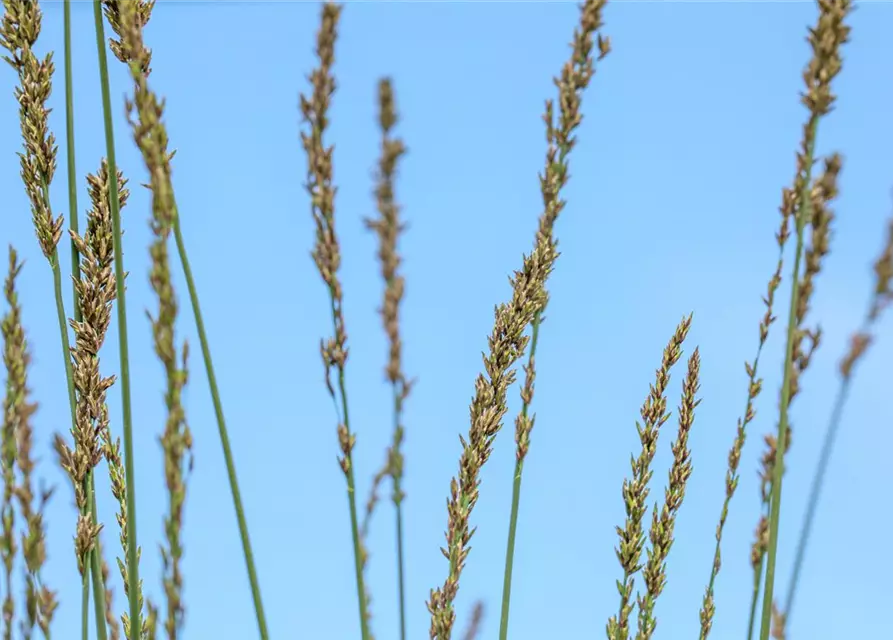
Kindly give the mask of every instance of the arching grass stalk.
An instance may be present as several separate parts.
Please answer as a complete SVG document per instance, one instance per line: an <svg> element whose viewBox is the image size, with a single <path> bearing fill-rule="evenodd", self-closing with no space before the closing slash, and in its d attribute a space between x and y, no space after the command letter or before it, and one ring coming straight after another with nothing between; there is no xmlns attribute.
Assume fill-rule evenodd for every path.
<svg viewBox="0 0 893 640"><path fill-rule="evenodd" d="M816 132L820 118L831 111L835 98L831 90L831 82L841 69L840 46L847 41L850 29L843 23L852 6L850 0L818 0L819 15L817 25L810 30L808 39L814 54L803 75L806 87L801 100L811 114L805 128L802 148L798 158L798 173L793 190L798 200L795 213L796 245L793 269L783 377L769 513L769 528L760 640L769 640L773 616L773 601L781 507L782 485L789 424L789 404L799 388L798 378L809 362L809 358L818 341L818 333L803 328L813 287L813 278L819 272L821 259L828 249L828 237L831 214L824 205L836 195L836 178L840 168L840 159L835 156L826 161L825 174L813 185L812 180ZM804 274L800 273L804 249L804 238L807 227L812 227L812 242L806 257ZM806 336L813 346L804 352L800 346Z"/></svg>
<svg viewBox="0 0 893 640"><path fill-rule="evenodd" d="M328 2L322 9L321 24L317 34L316 53L319 63L309 77L313 88L310 98L301 93L300 107L307 130L301 133L302 144L307 155L308 167L305 187L311 199L311 212L316 228L316 242L311 255L328 290L334 336L321 342L320 349L325 368L326 386L340 415L337 432L341 454L339 463L346 478L354 559L357 595L362 640L370 640L369 619L369 598L366 590L364 573L367 555L364 546L357 517L355 474L352 453L356 438L350 427L345 377L345 367L348 356L347 337L342 306L342 287L338 272L340 265L340 248L335 227L334 187L332 173L332 147L325 146L324 136L328 123L328 109L336 84L332 71L338 22L342 6ZM336 371L337 381L334 385L331 377L333 367Z"/></svg>
<svg viewBox="0 0 893 640"><path fill-rule="evenodd" d="M839 367L841 382L835 399L812 484L808 501L808 506L800 532L793 568L783 611L785 620L789 622L798 587L801 572L825 478L841 421L844 408L850 389L855 367L864 356L873 341L875 325L885 308L893 302L893 290L890 285L893 280L893 218L889 221L886 243L874 266L876 282L869 309L863 321L862 328L852 336L850 348Z"/></svg>
<svg viewBox="0 0 893 640"><path fill-rule="evenodd" d="M142 628L142 609L140 599L139 558L137 533L135 475L135 462L133 442L127 321L125 275L123 260L118 178L110 93L110 89L101 0L94 0L93 5L99 68L100 74L109 181L109 207L112 218L116 288L120 367L120 382L122 401L128 531L127 536L127 574L130 626L140 635ZM94 580L94 599L102 587L100 582L98 588Z"/></svg>

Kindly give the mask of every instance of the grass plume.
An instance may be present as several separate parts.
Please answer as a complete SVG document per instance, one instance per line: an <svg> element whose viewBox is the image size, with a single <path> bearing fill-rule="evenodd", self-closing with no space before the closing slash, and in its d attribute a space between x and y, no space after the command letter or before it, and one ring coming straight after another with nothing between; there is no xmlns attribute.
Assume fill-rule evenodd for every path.
<svg viewBox="0 0 893 640"><path fill-rule="evenodd" d="M652 522L649 536L651 544L643 571L646 593L637 597L639 610L637 640L650 640L656 627L657 622L654 612L656 601L664 589L667 580L666 571L667 557L674 541L675 521L684 499L685 489L692 472L691 452L688 446L689 435L694 422L695 410L701 400L697 398L699 389L700 361L699 348L695 349L688 362L688 370L683 385L683 393L679 411L677 439L672 444L674 459L669 472L663 507L659 513L656 504L652 512Z"/></svg>
<svg viewBox="0 0 893 640"><path fill-rule="evenodd" d="M375 488L386 474L392 481L392 501L395 507L396 521L400 639L406 640L406 609L404 563L403 520L402 502L405 497L402 487L404 460L401 448L404 437L403 408L412 386L405 376L402 365L402 342L400 336L399 311L405 288L405 279L399 272L401 260L398 250L398 240L405 227L400 218L400 206L395 202L394 186L397 164L407 150L401 139L392 137L392 131L398 120L392 83L389 78L383 78L378 85L379 121L382 135L377 184L375 191L379 218L366 220L366 226L377 234L379 241L378 257L385 286L382 306L380 310L389 345L389 358L384 372L392 388L393 406L393 423L392 442L387 452L386 464L373 481L373 491L367 506L367 521L375 502ZM364 520L363 533L365 539L368 523Z"/></svg>
<svg viewBox="0 0 893 640"><path fill-rule="evenodd" d="M25 618L20 625L21 637L29 639L35 627L39 628L46 640L50 640L52 619L58 605L57 596L40 578L46 558L46 533L43 518L45 508L52 494L52 489L41 489L37 497L34 492L33 429L31 419L37 408L35 403L30 402L27 375L30 359L16 287L16 280L22 268L14 249L10 246L7 277L4 286L4 296L8 309L0 324L3 341L3 361L6 374L5 394L3 404L2 445L2 465L4 484L2 517L3 521L2 546L7 591L3 605L4 637L11 638L13 633L15 610L12 575L15 556L17 552L13 498L17 499L24 524L21 540L21 550L25 568ZM15 476L18 469L20 481Z"/></svg>
<svg viewBox="0 0 893 640"><path fill-rule="evenodd" d="M606 628L607 640L626 640L630 634L629 622L634 605L634 576L644 568L641 558L646 541L643 523L647 510L648 486L653 474L651 466L656 450L660 430L670 417L667 407L666 391L670 378L671 371L682 355L682 347L690 329L692 316L688 315L682 319L664 350L661 365L656 371L655 380L640 410L641 423L635 423L642 447L638 456L631 459L631 477L623 481L622 490L626 519L624 526L615 528L620 539L619 547L615 550L623 572L623 579L617 582L620 600L617 614L609 619Z"/></svg>
<svg viewBox="0 0 893 640"><path fill-rule="evenodd" d="M341 260L339 242L336 234L332 164L333 147L325 145L324 136L328 126L328 108L337 85L332 72L334 61L334 49L341 6L333 3L325 3L322 10L321 23L317 36L316 53L319 63L310 76L312 93L309 97L301 94L300 107L307 130L301 133L302 144L307 155L308 173L305 187L311 199L311 212L316 228L316 242L311 255L328 290L334 336L320 343L320 350L325 369L326 385L339 413L337 432L341 453L339 463L346 478L353 545L357 594L362 640L371 640L369 602L364 576L367 554L361 534L356 505L355 475L352 454L356 439L350 425L345 376L346 361L348 357L347 336L343 312L343 292L338 272ZM337 383L332 382L332 369L336 371Z"/></svg>

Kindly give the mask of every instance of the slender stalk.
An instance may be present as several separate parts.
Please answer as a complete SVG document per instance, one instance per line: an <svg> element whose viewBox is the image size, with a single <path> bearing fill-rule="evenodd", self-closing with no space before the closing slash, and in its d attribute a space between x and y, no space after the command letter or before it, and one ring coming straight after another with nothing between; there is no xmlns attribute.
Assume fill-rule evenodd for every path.
<svg viewBox="0 0 893 640"><path fill-rule="evenodd" d="M807 221L812 218L812 199L809 192L812 181L812 168L815 151L815 137L819 119L815 115L810 118L805 137L802 187L800 191L800 208L794 219L797 243L794 253L794 264L791 274L791 299L788 316L787 339L785 345L784 374L781 389L781 401L779 405L778 432L776 436L777 448L775 454L775 463L772 468L772 492L769 501L769 543L766 553L766 575L763 590L763 611L760 628L760 640L768 640L772 625L772 607L775 588L775 569L778 551L778 527L781 514L781 484L784 477L784 456L787 449L788 425L788 407L791 401L791 384L794 373L794 348L798 333L797 313L800 296L800 265L803 260L803 247Z"/></svg>
<svg viewBox="0 0 893 640"><path fill-rule="evenodd" d="M73 91L71 16L70 0L64 0L63 6L64 20L64 64L66 131L67 175L69 208L69 229L75 234L79 234L79 222L77 199L77 174L76 170ZM69 241L71 246L71 267L73 295L73 315L76 322L82 322L82 315L75 284L75 278L79 277L80 269L80 254L73 239ZM85 572L82 587L82 639L87 640L89 619L88 606L90 591L88 578ZM97 523L94 476L92 472L88 476L88 494L93 497L90 508L94 524ZM102 584L97 582L97 570L101 574L101 559L95 551L91 552L91 574L95 585ZM94 600L97 612L101 604L104 610L104 589L100 589L100 597ZM104 611L102 615L97 615L97 626L105 626Z"/></svg>
<svg viewBox="0 0 893 640"><path fill-rule="evenodd" d="M520 433L516 458L513 486L510 520L505 562L503 591L499 635L499 640L506 640L508 636L508 629L514 556L522 479L523 465L526 452L526 443L522 453ZM532 335L527 367L529 377L533 374L540 324L542 320L542 309L536 315L532 325ZM532 396L524 394L521 416L519 425L528 424L528 415ZM532 378L528 377L531 383L530 388L532 393Z"/></svg>
<svg viewBox="0 0 893 640"><path fill-rule="evenodd" d="M328 121L328 107L335 88L335 80L332 74L337 27L342 6L328 2L323 5L320 28L317 33L316 53L319 63L309 77L313 90L309 97L301 93L300 107L307 129L301 133L302 144L307 155L308 165L305 188L311 197L311 213L316 229L316 240L312 256L328 291L334 337L322 341L320 351L325 369L326 387L340 415L337 434L342 455L338 459L347 484L361 634L363 640L370 640L368 604L364 575L366 556L357 516L354 470L352 452L356 438L350 427L345 378L345 369L348 356L347 337L343 313L342 285L338 275L340 252L335 226L335 191L332 174L332 147L323 143ZM337 372L337 392L331 378L333 367Z"/></svg>
<svg viewBox="0 0 893 640"><path fill-rule="evenodd" d="M761 556L754 568L752 597L749 611L748 632L747 639L752 640L755 628L756 616L761 588L765 556Z"/></svg>
<svg viewBox="0 0 893 640"><path fill-rule="evenodd" d="M180 225L179 214L175 204L175 214L173 220L173 232L188 291L208 380L234 506L256 615L260 640L268 640L269 636L249 533L237 477L234 460L227 429L214 368L196 287Z"/></svg>
<svg viewBox="0 0 893 640"><path fill-rule="evenodd" d="M787 446L787 436L789 420L788 412L791 396L791 386L794 363L793 354L797 328L797 307L799 298L800 272L803 252L805 223L812 208L808 192L801 195L801 210L796 217L796 246L791 281L792 282L784 366L783 382L779 412L776 458L773 469L772 488L769 510L769 543L767 553L760 636L761 640L769 640L772 618L772 610L777 554L782 482L784 473L784 457ZM814 144L814 132L807 149L804 171L806 175L805 184L809 185L811 173ZM811 126L815 128L816 119Z"/></svg>
<svg viewBox="0 0 893 640"><path fill-rule="evenodd" d="M135 467L132 426L128 340L127 333L126 292L121 237L120 209L110 93L108 69L101 0L94 0L94 17L101 85L109 180L109 207L113 222L118 330L120 361L120 384L122 396L123 436L125 459L126 492L128 528L127 533L127 579L131 629L139 636L142 629L137 537L135 481ZM94 585L94 591L101 590L101 582L99 589Z"/></svg>
<svg viewBox="0 0 893 640"><path fill-rule="evenodd" d="M788 620L792 608L806 551L809 541L815 514L831 454L839 427L843 411L850 388L851 378L847 377L843 381L834 402L828 429L825 434L816 473L813 480L808 501L808 505L801 531L784 607L784 615Z"/></svg>
<svg viewBox="0 0 893 640"><path fill-rule="evenodd" d="M406 281L399 271L402 260L398 251L399 236L405 227L400 218L400 209L395 197L395 180L398 163L407 150L401 139L392 136L392 131L398 120L393 87L390 78L381 78L378 89L379 119L382 135L375 193L379 218L365 220L366 227L375 232L379 240L378 257L385 286L380 313L389 345L389 358L384 372L392 387L393 407L393 421L392 440L383 469L375 475L361 534L365 538L372 511L377 500L377 486L382 479L388 476L392 479L392 501L395 507L397 539L396 546L398 577L400 640L406 640L406 619L402 504L405 496L402 490L404 459L401 448L404 437L402 419L404 402L408 398L412 384L404 375L402 363L402 342L400 338L400 309Z"/></svg>

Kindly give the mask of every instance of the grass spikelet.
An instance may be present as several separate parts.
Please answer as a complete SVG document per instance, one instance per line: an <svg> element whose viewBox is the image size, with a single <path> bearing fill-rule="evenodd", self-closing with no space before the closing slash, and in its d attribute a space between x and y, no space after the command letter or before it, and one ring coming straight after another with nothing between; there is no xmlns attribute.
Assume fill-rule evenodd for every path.
<svg viewBox="0 0 893 640"><path fill-rule="evenodd" d="M512 299L496 307L493 332L488 340L489 353L484 356L485 373L478 376L471 408L471 423L467 439L460 436L462 450L458 476L452 479L448 507L447 547L441 551L450 563L448 575L442 586L431 591L428 606L431 615L430 638L440 640L450 640L455 620L454 603L473 532L470 526L470 516L477 502L480 470L489 457L506 411L506 392L515 379L514 365L523 353L529 342L526 331L546 302L545 286L558 254L553 232L554 224L565 204L559 195L569 176L567 155L575 142L574 131L583 118L579 110L582 93L595 73L592 52L594 35L601 28L604 0L588 0L580 8L580 24L574 33L572 54L556 82L560 93L559 122L555 127L553 105L548 100L544 117L547 130L548 147L545 172L541 177L544 211L541 215L533 251L523 259L523 266L511 277ZM599 58L609 53L609 42L598 35Z"/></svg>
<svg viewBox="0 0 893 640"><path fill-rule="evenodd" d="M624 527L615 527L620 539L616 554L624 574L622 580L617 582L620 601L617 615L610 618L606 627L607 640L626 640L629 636L629 621L633 608L634 577L643 567L641 556L646 540L643 524L644 517L647 511L648 484L654 472L650 469L656 450L660 429L670 417L667 407L666 393L671 371L682 355L682 347L691 325L692 315L682 319L663 352L661 367L656 370L655 382L640 410L642 422L636 425L642 447L638 457L631 459L631 477L623 482L622 491L626 516Z"/></svg>
<svg viewBox="0 0 893 640"><path fill-rule="evenodd" d="M21 270L15 250L10 246L8 275L5 281L4 294L8 309L0 324L0 331L3 337L3 359L7 377L3 408L2 445L2 463L4 483L2 543L7 592L3 605L4 637L11 638L15 612L11 576L16 551L13 497L17 499L24 524L21 540L21 549L26 571L25 598L26 619L21 623L21 634L29 639L36 625L46 639L50 639L50 629L54 613L58 605L55 593L41 580L41 572L46 559L44 510L53 490L42 489L38 498L34 495L33 478L35 463L32 453L33 433L31 417L38 407L28 399L27 372L30 361L16 289L16 279ZM16 483L15 466L19 470L21 481Z"/></svg>
<svg viewBox="0 0 893 640"><path fill-rule="evenodd" d="M343 290L338 274L341 260L340 249L335 227L334 199L336 190L333 185L332 166L333 147L325 145L324 137L328 124L328 108L337 85L332 72L334 61L334 49L341 6L333 3L326 3L323 7L316 49L319 65L310 75L312 96L300 95L300 107L307 130L301 133L302 144L307 155L308 173L305 187L311 199L311 212L316 228L316 242L311 255L328 290L334 336L320 343L320 350L325 369L326 386L340 414L337 432L341 453L339 462L347 483L361 633L363 640L371 640L369 598L365 585L364 573L367 557L358 522L355 492L355 472L352 459L356 438L350 427L345 377L345 367L348 356L347 337L343 312ZM337 377L337 384L332 382L333 367Z"/></svg>
<svg viewBox="0 0 893 640"><path fill-rule="evenodd" d="M392 131L398 120L391 80L384 77L379 83L378 91L379 111L379 124L382 132L381 149L378 170L378 181L375 191L379 218L366 220L366 226L377 234L379 241L378 257L385 286L382 306L380 310L389 345L389 358L384 372L392 387L393 405L393 422L392 443L388 449L385 465L373 480L373 487L367 507L363 537L368 526L368 518L374 508L376 487L386 475L392 480L392 501L395 507L396 517L400 640L406 639L406 617L402 502L405 497L402 486L404 460L401 447L404 438L403 407L411 389L411 383L405 376L402 365L402 342L400 336L399 311L405 288L405 279L399 272L401 261L398 251L398 240L405 227L400 218L400 206L395 202L394 185L398 162L407 151L401 139L392 137Z"/></svg>
<svg viewBox="0 0 893 640"><path fill-rule="evenodd" d="M678 435L672 446L674 457L671 467L663 506L659 515L656 504L652 514L652 523L649 535L651 547L648 551L648 559L642 571L647 593L638 597L639 614L637 632L637 640L650 640L655 630L657 621L654 614L655 605L666 584L666 565L668 555L674 541L675 522L684 498L686 485L692 473L691 452L688 446L689 435L694 422L695 409L701 403L697 396L699 389L700 359L699 351L696 347L688 362L688 371L683 384L682 400L679 408Z"/></svg>

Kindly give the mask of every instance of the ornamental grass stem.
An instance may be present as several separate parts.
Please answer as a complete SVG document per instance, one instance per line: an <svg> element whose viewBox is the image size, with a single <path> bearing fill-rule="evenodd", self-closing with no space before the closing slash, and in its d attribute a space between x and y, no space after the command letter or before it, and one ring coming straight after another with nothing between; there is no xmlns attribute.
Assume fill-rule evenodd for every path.
<svg viewBox="0 0 893 640"><path fill-rule="evenodd" d="M102 98L104 126L108 167L109 206L113 225L114 261L115 268L120 368L120 384L122 401L122 413L128 530L126 554L130 628L135 624L139 634L142 627L142 608L139 595L140 589L135 478L135 463L130 386L130 375L125 277L123 258L118 179L109 79L101 0L93 0L94 16ZM94 584L94 599L99 588Z"/></svg>

